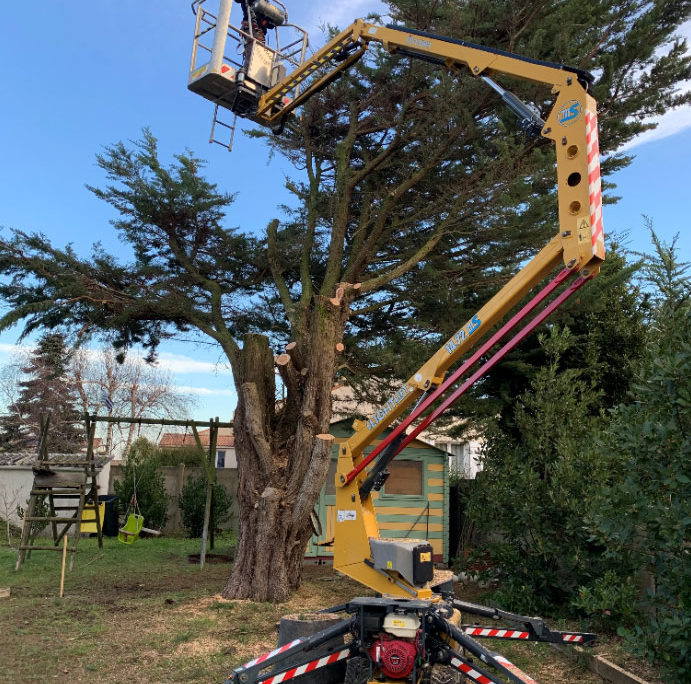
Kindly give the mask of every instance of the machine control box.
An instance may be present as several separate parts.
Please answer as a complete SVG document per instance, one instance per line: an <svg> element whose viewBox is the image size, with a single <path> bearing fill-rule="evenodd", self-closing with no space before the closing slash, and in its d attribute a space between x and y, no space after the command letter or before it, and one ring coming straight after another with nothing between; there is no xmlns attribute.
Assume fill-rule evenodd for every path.
<svg viewBox="0 0 691 684"><path fill-rule="evenodd" d="M432 548L429 542L424 540L380 539L370 538L370 545L374 567L381 570L398 572L405 580L418 587L424 586L427 582L432 581L434 574L434 567L432 559Z"/></svg>

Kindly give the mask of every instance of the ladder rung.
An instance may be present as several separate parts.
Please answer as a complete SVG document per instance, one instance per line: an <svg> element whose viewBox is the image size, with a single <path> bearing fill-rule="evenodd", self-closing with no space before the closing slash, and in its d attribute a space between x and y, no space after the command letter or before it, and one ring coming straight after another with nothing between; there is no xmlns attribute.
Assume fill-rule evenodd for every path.
<svg viewBox="0 0 691 684"><path fill-rule="evenodd" d="M63 549L62 545L57 546L20 546L18 550L49 550L62 551ZM67 547L67 551L72 552L76 552L76 548Z"/></svg>
<svg viewBox="0 0 691 684"><path fill-rule="evenodd" d="M43 496L61 494L67 494L70 492L77 492L86 491L86 485L71 485L63 484L56 487L45 487L38 489L32 489L30 493Z"/></svg>
<svg viewBox="0 0 691 684"><path fill-rule="evenodd" d="M28 516L24 519L31 522L37 522L41 521L50 522L60 522L64 523L69 522L75 522L79 520L75 517L53 516L39 517L41 516Z"/></svg>

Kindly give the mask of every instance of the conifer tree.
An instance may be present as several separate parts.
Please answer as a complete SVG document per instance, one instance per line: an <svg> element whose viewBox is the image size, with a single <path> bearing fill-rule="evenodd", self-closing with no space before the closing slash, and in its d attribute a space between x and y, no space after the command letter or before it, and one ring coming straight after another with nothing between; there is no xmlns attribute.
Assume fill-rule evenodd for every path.
<svg viewBox="0 0 691 684"><path fill-rule="evenodd" d="M70 352L62 335L58 333L46 333L39 340L22 371L25 377L20 382L20 391L17 399L9 409L9 414L0 418L0 444L4 451L20 451L36 449L38 441L41 417L50 414L50 424L48 444L49 451L60 453L74 453L84 447L84 436L79 423L80 417L77 405L76 385L69 371Z"/></svg>

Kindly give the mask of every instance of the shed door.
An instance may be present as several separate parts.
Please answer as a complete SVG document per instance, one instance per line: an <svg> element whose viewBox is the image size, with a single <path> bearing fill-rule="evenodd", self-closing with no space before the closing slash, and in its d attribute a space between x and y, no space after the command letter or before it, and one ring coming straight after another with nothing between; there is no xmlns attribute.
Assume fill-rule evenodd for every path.
<svg viewBox="0 0 691 684"><path fill-rule="evenodd" d="M335 512L335 478L337 466L337 460L332 458L326 478L325 486L320 495L315 509L322 526L322 534L318 536L314 535L310 538L310 542L307 550L307 555L312 556L333 556L333 546L319 546L318 543L334 540Z"/></svg>

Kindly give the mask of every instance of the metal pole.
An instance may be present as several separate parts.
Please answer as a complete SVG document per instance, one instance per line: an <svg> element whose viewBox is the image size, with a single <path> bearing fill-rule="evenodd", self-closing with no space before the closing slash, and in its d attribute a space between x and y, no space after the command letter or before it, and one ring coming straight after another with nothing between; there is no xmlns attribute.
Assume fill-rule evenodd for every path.
<svg viewBox="0 0 691 684"><path fill-rule="evenodd" d="M210 71L214 73L219 73L222 66L229 23L232 5L233 0L220 0L220 4L218 13L210 62Z"/></svg>

